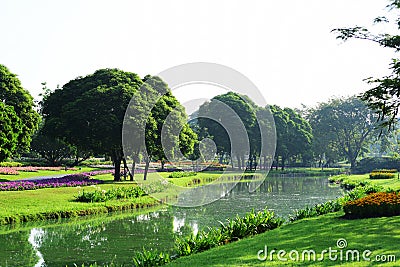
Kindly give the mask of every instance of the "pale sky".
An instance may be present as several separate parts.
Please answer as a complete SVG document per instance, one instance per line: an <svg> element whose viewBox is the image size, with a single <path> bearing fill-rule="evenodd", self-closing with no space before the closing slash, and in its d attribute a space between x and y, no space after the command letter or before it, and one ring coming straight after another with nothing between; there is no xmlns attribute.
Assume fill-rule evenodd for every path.
<svg viewBox="0 0 400 267"><path fill-rule="evenodd" d="M392 51L366 41L355 40L344 43L335 39L335 35L330 32L333 28L360 25L369 26L375 17L385 14L386 0L337 0L333 1L315 0L251 0L241 1L203 0L199 1L177 0L148 0L144 1L122 0L105 1L95 0L1 0L0 9L0 62L18 75L24 87L36 98L41 91L41 82L47 82L49 88L60 86L77 77L88 75L101 68L117 68L136 73L143 77L147 74L154 75L173 66L193 62L211 62L225 65L242 73L255 83L269 104L299 108L301 104L311 105L326 100L333 96L346 96L362 92L368 87L362 79L373 76L378 77L388 73L389 60L396 56ZM209 97L222 91L211 88L199 91L199 86L190 86L176 93L181 101L193 97ZM384 31L386 26L378 26L378 31Z"/></svg>

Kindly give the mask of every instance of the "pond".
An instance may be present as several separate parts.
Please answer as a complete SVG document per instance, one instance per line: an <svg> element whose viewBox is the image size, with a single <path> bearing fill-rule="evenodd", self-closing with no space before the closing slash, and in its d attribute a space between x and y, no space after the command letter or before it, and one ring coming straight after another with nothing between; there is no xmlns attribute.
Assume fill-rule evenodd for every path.
<svg viewBox="0 0 400 267"><path fill-rule="evenodd" d="M287 217L295 210L334 199L344 193L339 187L330 185L326 178L316 177L268 177L257 191L249 194L248 183L238 183L236 187L221 199L213 203L195 208L159 207L138 212L128 212L103 215L99 216L22 224L15 228L11 226L0 227L0 266L72 266L96 262L101 264L113 262L119 264L130 264L136 251L140 251L144 247L148 249L156 248L162 251L172 251L175 236L181 234L186 235L208 227L220 225L218 221L224 221L237 215L241 216L252 209L261 210L266 206L276 214L282 217Z"/></svg>

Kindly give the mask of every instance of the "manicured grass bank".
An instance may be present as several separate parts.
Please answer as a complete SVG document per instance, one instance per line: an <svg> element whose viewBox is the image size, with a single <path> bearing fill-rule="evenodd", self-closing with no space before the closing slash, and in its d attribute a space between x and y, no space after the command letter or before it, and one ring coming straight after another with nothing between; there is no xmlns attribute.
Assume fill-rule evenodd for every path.
<svg viewBox="0 0 400 267"><path fill-rule="evenodd" d="M177 259L166 266L283 266L335 266L339 265L348 266L374 266L382 263L376 261L376 257L394 255L397 262L387 262L382 266L398 266L400 262L400 251L398 245L400 241L400 217L378 218L355 220L342 219L343 211L313 218L297 221L274 230L200 253ZM299 251L300 255L300 261L279 261L276 254L281 249L288 253L293 250ZM348 262L345 255L340 262L340 249L345 254L347 250L360 250L360 261L351 261L352 257L349 253ZM322 261L318 261L323 250L328 250L330 247L339 251L335 255L339 258L335 261L330 261L327 253ZM265 261L258 260L257 256L258 250L265 250L265 245L268 247L268 255L272 249L276 250L271 261L269 255ZM316 254L316 261L301 260L301 253L305 250L314 250ZM369 257L372 261L362 261L362 254L366 250L373 251ZM346 239L347 247L339 249L336 242L340 239Z"/></svg>
<svg viewBox="0 0 400 267"><path fill-rule="evenodd" d="M150 206L158 204L159 202L148 196L144 196L139 198L126 200L112 201L101 203L87 203L75 202L74 198L82 188L72 187L65 187L61 188L52 188L24 191L12 191L0 192L0 224L4 224L15 223L23 221L31 221L47 219L73 217L94 214L104 213L113 211L144 207ZM105 184L98 186L106 190L118 186L133 186L132 183L122 183L117 185Z"/></svg>
<svg viewBox="0 0 400 267"><path fill-rule="evenodd" d="M29 221L34 221L46 219L73 217L104 213L115 211L124 210L147 207L157 205L161 202L158 199L163 200L168 194L162 193L154 194L157 199L152 198L151 196L144 196L137 198L118 200L96 203L83 203L74 201L79 192L83 190L87 191L102 190L108 190L112 188L137 186L135 182L126 181L114 183L112 174L98 175L93 178L102 180L106 183L94 186L51 188L21 191L0 191L0 224L8 224ZM200 173L196 176L190 177L167 179L172 183L179 186L196 186L211 182L220 177L221 173L217 172L213 173ZM137 174L136 179L143 179L143 174ZM160 175L166 178L170 173L160 173ZM89 171L94 168L85 168L80 171ZM20 179L28 177L18 175ZM149 174L149 179L155 174ZM45 175L40 171L40 176ZM59 172L51 172L50 173L56 174Z"/></svg>
<svg viewBox="0 0 400 267"><path fill-rule="evenodd" d="M349 188L349 189L354 187L358 185L362 186L367 184L375 186L379 186L385 189L387 189L400 190L400 180L397 175L393 178L389 179L371 179L369 178L369 174L361 174L359 175L343 175L333 176L329 178L330 181L340 183L345 187Z"/></svg>

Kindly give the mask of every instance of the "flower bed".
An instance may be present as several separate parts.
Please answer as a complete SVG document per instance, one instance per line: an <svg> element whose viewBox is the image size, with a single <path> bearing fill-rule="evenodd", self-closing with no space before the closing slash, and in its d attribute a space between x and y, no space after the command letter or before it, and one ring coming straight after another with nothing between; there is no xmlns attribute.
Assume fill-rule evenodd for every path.
<svg viewBox="0 0 400 267"><path fill-rule="evenodd" d="M19 174L18 171L17 172L14 168L8 167L0 167L0 174L3 175L17 175Z"/></svg>
<svg viewBox="0 0 400 267"><path fill-rule="evenodd" d="M14 191L31 190L43 188L69 187L84 186L98 184L103 183L103 181L94 179L90 179L90 176L82 174L74 174L72 175L67 175L63 177L59 178L54 178L37 180L23 181L0 182L0 191Z"/></svg>
<svg viewBox="0 0 400 267"><path fill-rule="evenodd" d="M372 194L368 195L362 198L347 202L344 204L343 208L347 216L353 218L367 218L374 217L391 216L395 216L400 215L400 193L396 193L394 192L390 193L382 192Z"/></svg>

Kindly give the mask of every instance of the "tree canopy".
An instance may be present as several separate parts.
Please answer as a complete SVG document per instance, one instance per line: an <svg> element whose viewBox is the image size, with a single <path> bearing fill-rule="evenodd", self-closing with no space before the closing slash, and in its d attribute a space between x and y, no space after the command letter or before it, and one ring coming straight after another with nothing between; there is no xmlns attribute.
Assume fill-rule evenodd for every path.
<svg viewBox="0 0 400 267"><path fill-rule="evenodd" d="M9 116L3 115L2 121L2 126L8 133L10 140L9 142L2 142L9 144L0 149L9 157L16 153L17 151L24 152L28 150L31 141L31 137L37 127L39 120L39 115L34 109L34 104L33 99L29 92L22 87L21 83L16 75L10 72L6 66L0 64L0 103L2 103L2 113L7 112ZM12 121L12 126L7 126L6 120ZM19 119L21 124L17 126L17 120L15 117ZM12 130L13 132L12 136L10 135Z"/></svg>
<svg viewBox="0 0 400 267"><path fill-rule="evenodd" d="M120 180L120 164L123 156L121 136L124 115L129 102L132 97L137 97L138 88L142 85L142 81L138 75L116 69L102 69L85 77L79 77L65 84L61 89L57 89L49 95L43 104L43 117L45 121L44 130L49 135L62 140L77 147L79 150L88 151L99 154L105 154L111 157L115 165L115 180Z"/></svg>
<svg viewBox="0 0 400 267"><path fill-rule="evenodd" d="M293 157L302 156L304 157L307 153L310 153L311 142L313 138L310 124L296 112L288 107L283 109L276 105L270 107L274 118L277 135L277 141L275 162L277 168L279 164L279 157L281 160L281 167L284 169L286 161Z"/></svg>
<svg viewBox="0 0 400 267"><path fill-rule="evenodd" d="M2 102L0 102L0 163L11 156L16 151L18 143L18 136L21 134L23 125L21 121L15 112L13 107L6 105Z"/></svg>
<svg viewBox="0 0 400 267"><path fill-rule="evenodd" d="M400 105L400 63L399 59L394 59L390 65L391 74L381 78L367 78L366 81L373 86L373 87L361 95L361 98L367 102L370 108L376 111L379 115L378 119L381 123L381 125L390 127L398 120L397 117ZM393 49L398 52L400 49L400 34L382 33L376 33L364 26L354 26L356 27L340 28L332 30L337 34L337 38L346 41L350 39L357 39L368 40L378 44L383 47ZM392 12L396 12L394 24L398 31L400 29L400 15L399 11L400 7L400 0L390 0L387 9ZM373 20L374 24L381 23L390 23L391 21L385 16L379 16Z"/></svg>
<svg viewBox="0 0 400 267"><path fill-rule="evenodd" d="M318 107L310 112L309 119L313 129L314 139L314 151L320 159L323 154L330 159L336 156L343 156L351 163L351 168L355 167L358 156L367 151L367 144L375 136L377 123L377 116L367 106L363 101L356 97L351 97L342 99L333 99L329 102L320 104Z"/></svg>

